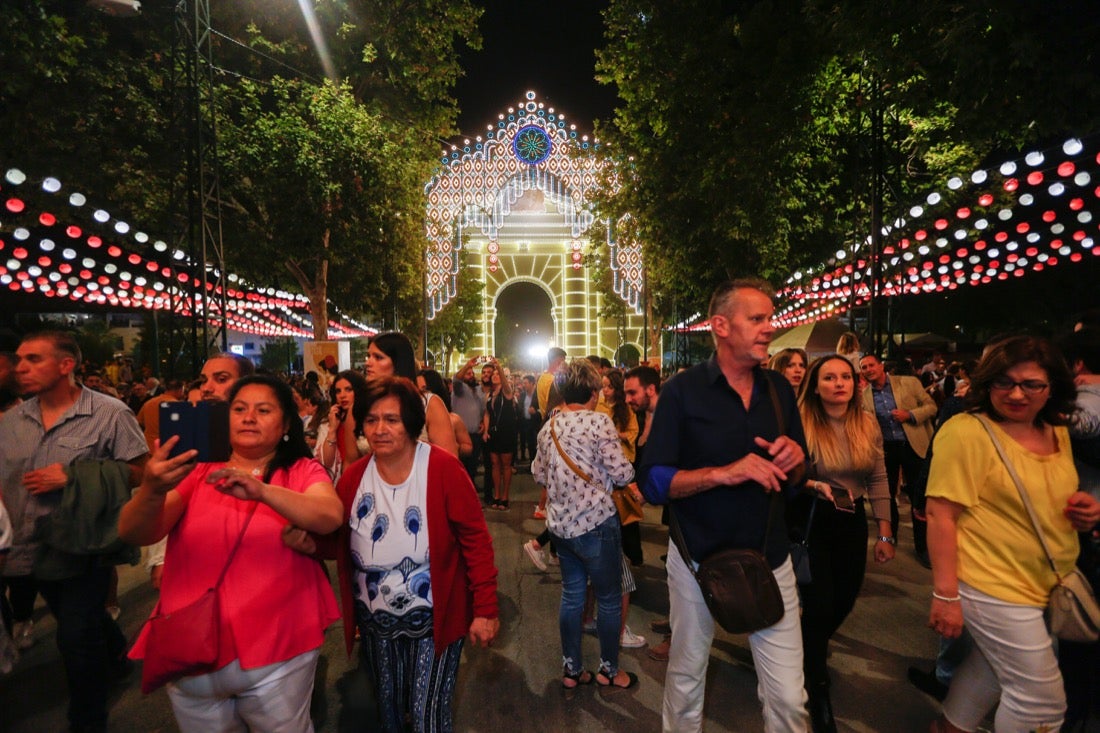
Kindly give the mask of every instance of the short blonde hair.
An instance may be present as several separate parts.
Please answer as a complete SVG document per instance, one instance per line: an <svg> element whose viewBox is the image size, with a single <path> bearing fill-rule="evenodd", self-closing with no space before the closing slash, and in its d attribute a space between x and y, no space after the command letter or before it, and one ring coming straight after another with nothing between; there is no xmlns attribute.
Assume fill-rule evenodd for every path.
<svg viewBox="0 0 1100 733"><path fill-rule="evenodd" d="M582 404L588 402L593 393L601 389L602 385L602 377L588 359L573 359L568 365L565 371L565 376L561 391L562 396L565 402Z"/></svg>

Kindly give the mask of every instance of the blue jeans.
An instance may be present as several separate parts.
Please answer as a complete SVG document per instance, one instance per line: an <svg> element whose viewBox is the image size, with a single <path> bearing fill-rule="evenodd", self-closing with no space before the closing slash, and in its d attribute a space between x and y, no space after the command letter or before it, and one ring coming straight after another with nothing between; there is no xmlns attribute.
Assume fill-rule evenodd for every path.
<svg viewBox="0 0 1100 733"><path fill-rule="evenodd" d="M600 649L600 669L611 679L617 674L621 623L621 546L619 517L613 515L596 528L580 536L567 539L554 535L553 540L560 562L562 581L562 597L559 615L559 629L562 643L563 667L567 674L578 674L583 670L581 648L582 620L587 584L590 579L597 604L597 633Z"/></svg>

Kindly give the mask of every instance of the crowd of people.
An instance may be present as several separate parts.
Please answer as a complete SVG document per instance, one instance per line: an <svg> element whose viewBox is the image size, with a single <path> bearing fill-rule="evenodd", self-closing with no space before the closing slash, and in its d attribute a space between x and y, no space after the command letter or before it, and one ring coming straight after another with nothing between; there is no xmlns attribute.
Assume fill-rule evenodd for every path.
<svg viewBox="0 0 1100 733"><path fill-rule="evenodd" d="M485 512L508 512L514 472L529 471L543 492L533 514L546 528L522 548L540 572L560 565L560 684L568 697L590 683L610 691L633 689L639 678L620 664L620 648L648 645L627 626L634 567L642 564L639 504L661 505L661 524L670 528L666 554L669 617L652 625L663 636L647 653L667 665L661 714L663 731L700 731L715 622L695 574L700 562L725 548L759 549L776 582L783 607L779 621L748 634L766 731L835 731L828 644L857 603L868 564L895 558L905 492L916 558L932 572L928 627L942 637L934 670L910 669L911 682L944 702L931 732L973 731L993 712L996 731L1075 730L1088 719L1097 695L1098 647L1052 640L1043 613L1055 584L1076 565L1097 581L1100 498L1100 326L1087 323L1058 342L1025 334L992 338L980 358L951 362L937 352L922 370L864 349L858 336L847 333L830 355L787 349L770 356L772 292L761 280L736 280L717 289L709 307L714 357L665 379L650 365L617 370L605 358L573 358L553 347L541 374L513 374L493 356L472 357L450 378L418 366L411 341L400 333L379 334L370 340L365 367L338 372L324 391L313 373L292 376L258 373L247 358L216 354L193 381L140 379L85 365L70 333L29 333L13 354L0 354L0 559L3 618L0 673L34 642L33 607L39 593L55 618L73 731L106 730L109 685L158 650L147 629L128 650L117 623L116 564L136 561L133 547L149 546L146 563L160 596L152 617L179 613L212 591L218 599L216 660L205 670L169 680L168 695L181 730L311 731L310 705L326 627L342 619L348 654L356 644L375 690L381 730L451 731L455 683L463 647L492 645L500 627L496 564ZM189 401L228 405L228 459L198 464L196 450L175 451L179 436L161 439L162 404ZM598 662L585 667L581 638L587 629L598 639ZM320 560L335 561L335 581Z"/></svg>

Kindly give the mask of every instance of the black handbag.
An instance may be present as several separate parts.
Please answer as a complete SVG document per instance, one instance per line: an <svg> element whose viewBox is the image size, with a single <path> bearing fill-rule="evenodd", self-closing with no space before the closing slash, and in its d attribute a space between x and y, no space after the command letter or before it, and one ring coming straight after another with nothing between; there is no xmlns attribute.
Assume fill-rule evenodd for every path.
<svg viewBox="0 0 1100 733"><path fill-rule="evenodd" d="M790 556L798 585L809 585L812 581L812 573L810 563L810 555L809 538L814 515L818 501L815 497L812 502L805 529L802 539L790 542Z"/></svg>
<svg viewBox="0 0 1100 733"><path fill-rule="evenodd" d="M716 622L726 631L737 634L750 633L775 624L783 617L785 610L781 593L772 571L762 551L751 549L731 548L717 551L698 563L698 569L693 571L705 602ZM677 520L675 508L670 504L670 533L685 563L691 568L692 562ZM774 494L770 503L769 516L764 543L765 548L780 495Z"/></svg>

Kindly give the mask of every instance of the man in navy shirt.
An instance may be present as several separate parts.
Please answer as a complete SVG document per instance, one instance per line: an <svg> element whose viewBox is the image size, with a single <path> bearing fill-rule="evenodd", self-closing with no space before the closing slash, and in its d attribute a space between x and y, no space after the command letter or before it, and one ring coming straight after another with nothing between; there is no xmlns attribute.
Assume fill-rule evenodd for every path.
<svg viewBox="0 0 1100 733"><path fill-rule="evenodd" d="M708 312L717 351L713 358L671 378L662 389L642 463L647 473L644 491L650 503L670 502L692 559L684 559L674 543L669 543L667 567L670 592L670 619L673 641L665 683L662 717L665 733L702 731L704 690L714 623L687 562L697 562L718 550L731 547L763 549L783 595L785 614L777 624L749 635L762 700L765 732L808 731L802 668L803 658L796 583L788 552L789 542L782 512L776 512L764 547L772 492L782 492L789 498L800 491L805 464L805 441L793 391L780 375L760 368L775 329L770 325L774 309L769 285L757 279L726 282L713 295Z"/></svg>

